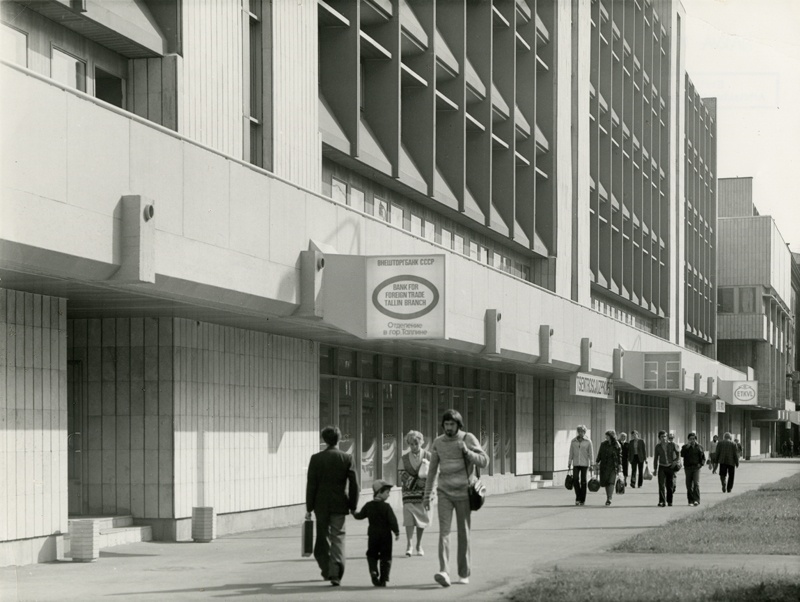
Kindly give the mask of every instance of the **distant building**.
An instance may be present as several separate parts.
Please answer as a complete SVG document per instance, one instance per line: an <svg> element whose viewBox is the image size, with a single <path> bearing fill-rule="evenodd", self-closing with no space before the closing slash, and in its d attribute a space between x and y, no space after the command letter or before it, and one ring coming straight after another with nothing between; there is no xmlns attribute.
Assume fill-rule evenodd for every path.
<svg viewBox="0 0 800 602"><path fill-rule="evenodd" d="M719 182L718 353L719 360L753 376L757 383L757 394L751 398L734 399L724 415L720 415L720 429L740 434L746 457L766 457L779 454L786 435L798 421L796 392L797 362L796 358L798 269L793 257L772 217L759 215L753 201L753 178L720 178Z"/></svg>
<svg viewBox="0 0 800 602"><path fill-rule="evenodd" d="M2 0L3 96L0 239L0 379L5 455L0 455L0 560L9 564L56 558L72 516L129 515L158 539L189 538L193 507L214 507L219 534L301 520L307 458L319 448L319 427L338 423L366 490L374 478L394 480L405 432L413 428L434 439L443 410L454 406L491 455L485 483L495 493L530 489L536 480L562 481L576 424L586 424L595 442L610 428L640 431L652 451L658 430L697 431L705 444L721 425L745 423L723 390L726 382L752 388L745 360L732 367L716 360L716 104L698 94L684 70L684 10L678 1L600 0L574 3L531 0L480 2L373 0L206 2L171 0L87 2ZM782 301L769 301L776 320L786 312Z"/></svg>

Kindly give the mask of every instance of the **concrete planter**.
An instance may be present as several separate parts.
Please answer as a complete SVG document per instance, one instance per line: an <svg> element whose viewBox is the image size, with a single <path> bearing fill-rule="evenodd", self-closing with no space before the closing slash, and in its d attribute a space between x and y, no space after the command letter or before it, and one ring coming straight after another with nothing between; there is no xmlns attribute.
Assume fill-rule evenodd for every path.
<svg viewBox="0 0 800 602"><path fill-rule="evenodd" d="M195 542L206 543L210 542L215 538L216 530L216 518L213 507L194 507L192 510L192 538Z"/></svg>
<svg viewBox="0 0 800 602"><path fill-rule="evenodd" d="M84 520L76 520L70 521L70 549L73 562L95 562L99 557L99 547L100 539L99 526L98 522L90 519Z"/></svg>

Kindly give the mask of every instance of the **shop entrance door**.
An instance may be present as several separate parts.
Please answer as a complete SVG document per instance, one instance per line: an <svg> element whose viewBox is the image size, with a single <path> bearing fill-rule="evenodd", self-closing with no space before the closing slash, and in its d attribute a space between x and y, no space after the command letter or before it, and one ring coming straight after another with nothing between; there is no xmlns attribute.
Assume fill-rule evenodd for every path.
<svg viewBox="0 0 800 602"><path fill-rule="evenodd" d="M68 390L67 406L68 410L67 421L68 443L68 511L69 516L84 515L87 511L87 503L84 480L85 470L85 461L83 452L84 434L86 430L86 395L83 376L83 366L80 360L71 360L67 362Z"/></svg>

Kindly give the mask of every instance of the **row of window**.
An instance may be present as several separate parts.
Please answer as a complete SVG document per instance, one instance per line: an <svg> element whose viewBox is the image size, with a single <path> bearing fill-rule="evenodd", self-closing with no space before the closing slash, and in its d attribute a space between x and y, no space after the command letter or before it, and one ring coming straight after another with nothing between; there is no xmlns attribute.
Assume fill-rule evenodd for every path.
<svg viewBox="0 0 800 602"><path fill-rule="evenodd" d="M51 67L50 78L66 86L83 92L87 92L87 61L52 45L51 50ZM28 35L22 31L3 23L0 38L2 42L2 58L24 67L28 66L27 52L28 46ZM107 72L95 65L94 70L94 95L101 100L122 108L124 103L123 79Z"/></svg>
<svg viewBox="0 0 800 602"><path fill-rule="evenodd" d="M433 439L442 433L441 418L445 410L453 408L460 412L464 420L465 429L475 435L489 455L490 463L485 473L494 475L514 472L515 404L513 375L483 371L462 367L387 356L379 356L342 349L324 348L321 357L325 368L320 377L319 428L335 423L342 432L341 449L355 458L362 488L368 488L374 479L381 478L393 484L398 484L398 469L402 454L409 450L404 437L411 430L422 432L424 439L423 449L429 450ZM430 380L460 383L453 386L422 385ZM386 382L388 378L403 379L408 382ZM493 391L482 389L493 385L499 390Z"/></svg>
<svg viewBox="0 0 800 602"><path fill-rule="evenodd" d="M433 384L441 386L459 387L507 393L513 393L515 389L515 374L504 373L456 365L359 351L343 348L334 348L321 344L319 353L320 361L320 374L421 384Z"/></svg>
<svg viewBox="0 0 800 602"><path fill-rule="evenodd" d="M717 309L718 313L763 313L762 308L756 305L756 287L727 287L725 288L718 288L718 300Z"/></svg>
<svg viewBox="0 0 800 602"><path fill-rule="evenodd" d="M480 262L526 280L531 281L530 266L517 261L474 240L469 239L445 227L428 220L396 203L381 198L375 195L370 198L360 189L334 176L331 181L329 194L334 201L350 206L369 215L374 215L385 221L435 243ZM323 190L327 192L327 185L323 182Z"/></svg>

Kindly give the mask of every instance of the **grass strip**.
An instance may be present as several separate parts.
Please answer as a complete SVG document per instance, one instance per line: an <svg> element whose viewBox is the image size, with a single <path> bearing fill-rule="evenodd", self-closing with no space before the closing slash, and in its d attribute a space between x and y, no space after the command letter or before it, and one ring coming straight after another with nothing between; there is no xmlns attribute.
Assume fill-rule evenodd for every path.
<svg viewBox="0 0 800 602"><path fill-rule="evenodd" d="M800 574L766 573L741 569L661 568L634 568L614 560L612 552L682 554L694 553L778 555L800 555L800 473L724 501L714 506L642 533L613 547L611 552L602 552L609 560L609 568L597 569L552 570L541 578L514 590L507 598L515 602L576 602L591 601L638 602L642 600L746 602L779 602L800 600Z"/></svg>
<svg viewBox="0 0 800 602"><path fill-rule="evenodd" d="M612 547L613 552L654 553L675 553L678 549L684 552L732 554L800 555L800 472L773 483L764 485L760 489L746 492L693 515L672 521L661 527L647 531ZM714 478L713 482L716 486L719 481ZM657 507L653 512L664 510Z"/></svg>
<svg viewBox="0 0 800 602"><path fill-rule="evenodd" d="M800 600L800 575L786 575L764 574L740 570L658 569L634 569L624 566L614 566L607 569L594 569L556 570L539 580L521 587L513 592L508 599L514 602L640 602L644 600L662 600L672 602L724 602L783 602Z"/></svg>

